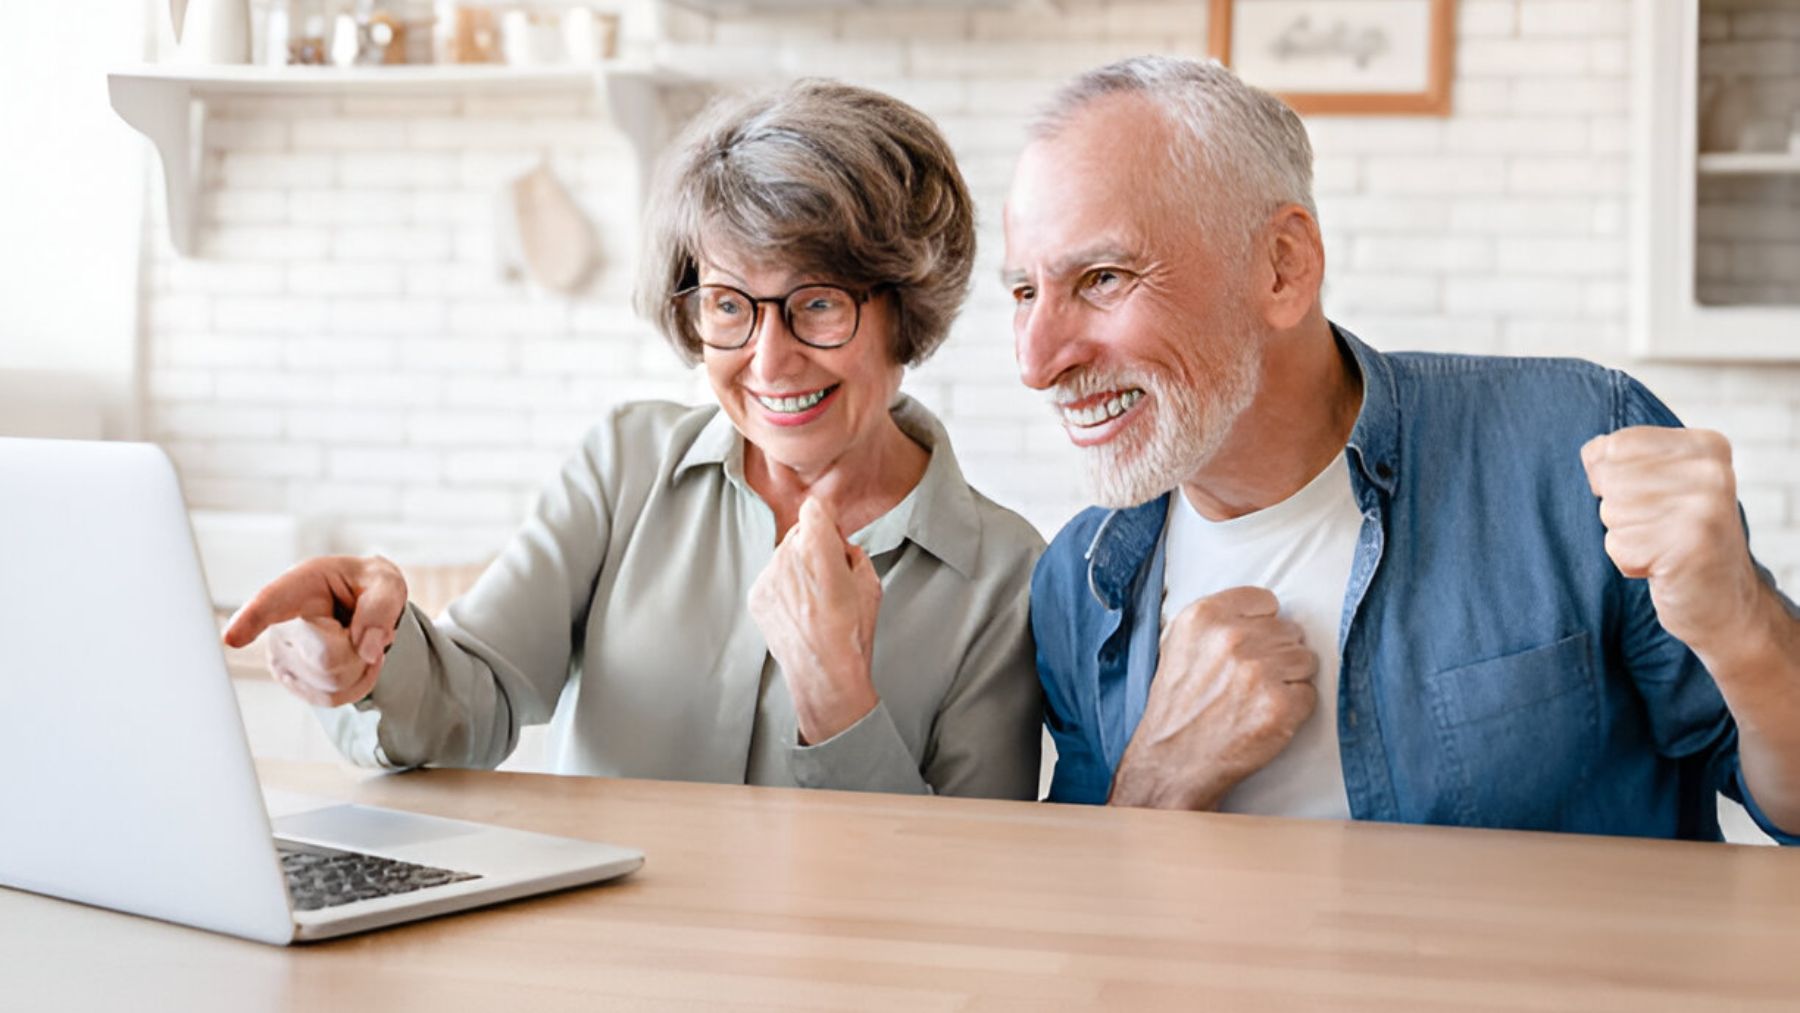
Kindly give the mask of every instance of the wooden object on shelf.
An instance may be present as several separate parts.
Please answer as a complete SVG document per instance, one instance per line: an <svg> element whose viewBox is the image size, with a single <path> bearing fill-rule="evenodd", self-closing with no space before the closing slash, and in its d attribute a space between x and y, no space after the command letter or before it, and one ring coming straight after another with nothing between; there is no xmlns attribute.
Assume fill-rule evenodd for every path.
<svg viewBox="0 0 1800 1013"><path fill-rule="evenodd" d="M449 61L458 64L492 64L502 62L502 52L500 26L494 10L486 7L458 6L454 13L454 26L451 34Z"/></svg>
<svg viewBox="0 0 1800 1013"><path fill-rule="evenodd" d="M407 64L408 30L407 24L388 12L378 12L372 16L362 30L366 45L364 53L360 58L362 62L390 66Z"/></svg>

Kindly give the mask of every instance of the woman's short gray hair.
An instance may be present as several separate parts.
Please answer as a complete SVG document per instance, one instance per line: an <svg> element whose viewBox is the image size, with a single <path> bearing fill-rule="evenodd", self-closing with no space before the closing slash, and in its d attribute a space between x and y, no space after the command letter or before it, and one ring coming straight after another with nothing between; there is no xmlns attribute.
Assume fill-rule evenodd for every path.
<svg viewBox="0 0 1800 1013"><path fill-rule="evenodd" d="M1277 207L1296 203L1318 218L1312 191L1313 154L1306 130L1298 115L1276 96L1247 84L1218 61L1146 55L1122 60L1086 73L1062 89L1031 127L1033 139L1053 137L1084 107L1096 99L1119 93L1139 93L1158 107L1177 131L1169 157L1198 195L1217 187L1213 210L1242 228L1245 239Z"/></svg>
<svg viewBox="0 0 1800 1013"><path fill-rule="evenodd" d="M923 361L942 343L968 292L975 247L973 204L948 143L928 117L899 100L874 91L823 80L803 80L774 93L717 102L683 133L662 170L646 217L645 246L636 297L638 311L653 322L686 362L698 361L703 346L680 323L672 297L697 283L705 244L748 254L766 253L773 262L850 287L892 286L899 310L892 355L908 367Z"/></svg>

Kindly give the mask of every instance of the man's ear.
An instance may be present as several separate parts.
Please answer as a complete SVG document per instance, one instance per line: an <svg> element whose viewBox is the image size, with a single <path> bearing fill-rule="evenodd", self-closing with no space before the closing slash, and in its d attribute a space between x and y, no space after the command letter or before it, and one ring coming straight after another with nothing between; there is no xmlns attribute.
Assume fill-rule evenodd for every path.
<svg viewBox="0 0 1800 1013"><path fill-rule="evenodd" d="M1270 219L1263 232L1262 253L1267 258L1263 277L1268 280L1268 288L1261 294L1262 312L1265 323L1275 330L1285 330L1299 325L1318 303L1324 273L1325 257L1318 222L1306 209L1296 204L1282 206Z"/></svg>

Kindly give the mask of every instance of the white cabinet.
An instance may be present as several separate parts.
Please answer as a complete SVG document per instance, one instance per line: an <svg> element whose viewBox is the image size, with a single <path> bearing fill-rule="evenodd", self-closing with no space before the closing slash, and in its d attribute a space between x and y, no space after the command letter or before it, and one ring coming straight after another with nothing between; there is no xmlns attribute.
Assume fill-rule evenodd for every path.
<svg viewBox="0 0 1800 1013"><path fill-rule="evenodd" d="M1638 0L1639 47L1636 60L1637 170L1633 332L1636 352L1658 359L1800 361L1800 63L1800 5L1788 0Z"/></svg>

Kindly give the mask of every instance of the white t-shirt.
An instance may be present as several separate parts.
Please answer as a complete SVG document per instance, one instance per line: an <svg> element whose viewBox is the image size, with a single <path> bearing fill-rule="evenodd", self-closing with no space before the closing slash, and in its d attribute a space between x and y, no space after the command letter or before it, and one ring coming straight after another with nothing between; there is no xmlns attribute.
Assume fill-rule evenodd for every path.
<svg viewBox="0 0 1800 1013"><path fill-rule="evenodd" d="M1287 500L1253 513L1217 523L1200 516L1179 490L1172 496L1168 527L1162 620L1164 625L1194 600L1234 587L1255 586L1273 591L1280 604L1280 615L1301 625L1306 645L1318 656L1318 706L1281 755L1226 794L1219 811L1314 818L1348 819L1350 815L1341 764L1338 733L1339 626L1362 519L1351 488L1345 455L1340 454L1327 468Z"/></svg>

